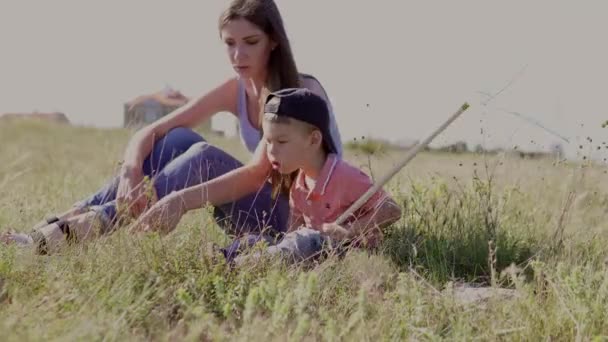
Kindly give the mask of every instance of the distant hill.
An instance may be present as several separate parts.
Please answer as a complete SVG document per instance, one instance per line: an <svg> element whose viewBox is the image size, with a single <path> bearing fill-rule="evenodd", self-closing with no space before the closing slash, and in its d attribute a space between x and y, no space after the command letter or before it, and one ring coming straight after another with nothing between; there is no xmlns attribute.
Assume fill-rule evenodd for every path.
<svg viewBox="0 0 608 342"><path fill-rule="evenodd" d="M59 123L66 124L70 124L70 121L64 113L60 112L26 112L22 113L5 113L0 115L0 119L7 120L11 120L30 119L49 122Z"/></svg>

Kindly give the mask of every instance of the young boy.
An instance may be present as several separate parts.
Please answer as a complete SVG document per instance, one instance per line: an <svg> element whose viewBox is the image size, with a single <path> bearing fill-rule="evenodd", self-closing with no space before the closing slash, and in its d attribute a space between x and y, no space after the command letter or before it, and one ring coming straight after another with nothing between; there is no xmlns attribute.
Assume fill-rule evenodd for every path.
<svg viewBox="0 0 608 342"><path fill-rule="evenodd" d="M323 99L306 89L290 88L271 93L266 100L263 122L264 139L267 143L267 155L273 167L273 172L277 172L285 176L295 174L290 190L290 229L279 243L266 249L269 254L278 254L290 261L300 261L311 258L320 253L327 243L336 244L348 243L360 247L376 247L382 237L381 228L398 220L401 216L401 209L388 195L384 190L380 189L357 211L341 226L332 223L372 186L370 178L362 171L337 157L335 147L329 137L329 114L327 106ZM223 251L226 257L231 261L238 252L240 242L238 241ZM250 244L263 238L250 236L246 238ZM236 257L235 262L240 263L247 259L248 255Z"/></svg>

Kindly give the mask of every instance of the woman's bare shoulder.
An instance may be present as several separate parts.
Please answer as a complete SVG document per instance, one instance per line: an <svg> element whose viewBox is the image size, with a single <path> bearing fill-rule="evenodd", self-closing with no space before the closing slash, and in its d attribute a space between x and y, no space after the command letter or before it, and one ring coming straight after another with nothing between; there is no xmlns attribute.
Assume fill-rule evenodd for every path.
<svg viewBox="0 0 608 342"><path fill-rule="evenodd" d="M238 89L239 82L237 77L232 77L227 79L218 85L214 88L200 95L198 100L205 101L214 102L218 104L222 111L228 111L235 114L237 109Z"/></svg>

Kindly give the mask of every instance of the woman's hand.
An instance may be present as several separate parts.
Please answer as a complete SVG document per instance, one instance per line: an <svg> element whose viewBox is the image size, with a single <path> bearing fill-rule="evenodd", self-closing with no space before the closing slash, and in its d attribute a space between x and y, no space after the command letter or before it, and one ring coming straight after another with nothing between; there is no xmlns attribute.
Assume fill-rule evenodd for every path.
<svg viewBox="0 0 608 342"><path fill-rule="evenodd" d="M137 218L146 208L148 201L144 190L144 175L141 168L136 167L122 166L116 198L117 202L117 208L122 212L128 212L132 217Z"/></svg>
<svg viewBox="0 0 608 342"><path fill-rule="evenodd" d="M131 227L129 232L141 232L154 231L169 232L175 229L182 217L187 211L180 192L174 192L164 197L156 203L139 218Z"/></svg>

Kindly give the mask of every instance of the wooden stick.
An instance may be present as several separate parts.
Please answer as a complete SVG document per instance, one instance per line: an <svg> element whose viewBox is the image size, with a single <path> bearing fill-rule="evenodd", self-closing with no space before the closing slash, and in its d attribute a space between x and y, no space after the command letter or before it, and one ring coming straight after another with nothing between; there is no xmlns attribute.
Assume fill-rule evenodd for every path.
<svg viewBox="0 0 608 342"><path fill-rule="evenodd" d="M466 110L469 108L469 104L465 102L458 111L453 114L446 122L437 129L421 143L417 145L412 149L408 153L401 162L397 165L387 174L383 178L377 182L342 214L335 222L335 224L339 225L343 224L345 220L357 210L375 193L382 187L398 172L404 167L424 148L438 135L443 131L458 117Z"/></svg>

